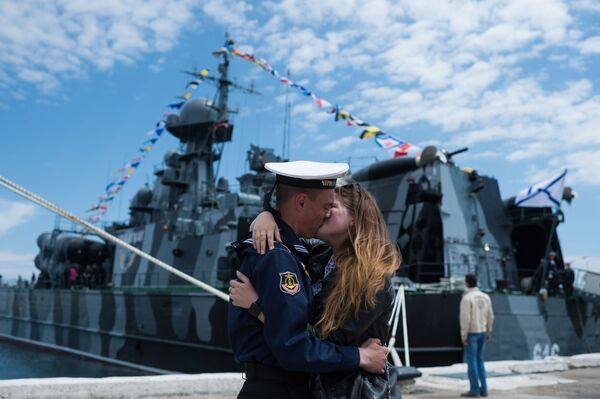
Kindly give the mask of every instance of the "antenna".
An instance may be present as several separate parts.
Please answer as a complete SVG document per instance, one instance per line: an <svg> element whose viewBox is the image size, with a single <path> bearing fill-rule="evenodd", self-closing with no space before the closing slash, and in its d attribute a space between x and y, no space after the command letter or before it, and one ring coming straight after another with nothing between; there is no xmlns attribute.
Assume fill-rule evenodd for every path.
<svg viewBox="0 0 600 399"><path fill-rule="evenodd" d="M283 134L282 157L287 160L291 159L290 158L290 139L291 117L291 104L289 100L289 85L286 86L285 106L284 111ZM288 68L287 73L287 77L290 78L290 71Z"/></svg>
<svg viewBox="0 0 600 399"><path fill-rule="evenodd" d="M262 95L263 94L254 89L254 84L251 85L251 87L246 87L227 79L217 78L218 77L203 75L200 71L199 73L195 64L193 70L182 70L181 72L188 75L192 76L201 80L206 81L213 85L218 87L220 83L227 85L246 94Z"/></svg>

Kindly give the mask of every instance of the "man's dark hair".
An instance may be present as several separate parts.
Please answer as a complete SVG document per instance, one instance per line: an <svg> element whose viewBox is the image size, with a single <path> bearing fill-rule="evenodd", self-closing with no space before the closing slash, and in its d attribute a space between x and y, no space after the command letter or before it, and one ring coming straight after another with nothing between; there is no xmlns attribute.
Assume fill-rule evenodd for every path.
<svg viewBox="0 0 600 399"><path fill-rule="evenodd" d="M465 276L465 280L466 284L469 288L472 288L477 286L477 278L475 274L471 273L470 273Z"/></svg>
<svg viewBox="0 0 600 399"><path fill-rule="evenodd" d="M314 201L317 197L320 191L319 189L303 188L291 186L279 183L276 189L276 205L279 210L281 205L289 200L290 198L299 193L306 193L309 198Z"/></svg>

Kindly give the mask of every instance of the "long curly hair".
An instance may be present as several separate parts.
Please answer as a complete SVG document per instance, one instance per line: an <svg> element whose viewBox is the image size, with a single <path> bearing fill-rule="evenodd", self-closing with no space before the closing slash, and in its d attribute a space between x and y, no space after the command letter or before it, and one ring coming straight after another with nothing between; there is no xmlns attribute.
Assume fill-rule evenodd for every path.
<svg viewBox="0 0 600 399"><path fill-rule="evenodd" d="M339 328L350 317L358 318L361 308L373 308L376 304L376 295L384 286L386 277L394 274L401 262L401 255L397 246L390 241L387 228L382 215L372 195L356 183L336 188L336 193L342 205L346 207L354 219L354 223L348 228L348 237L342 246L335 251L336 272L334 281L324 304L324 311L315 326L320 336L324 339L333 331Z"/></svg>

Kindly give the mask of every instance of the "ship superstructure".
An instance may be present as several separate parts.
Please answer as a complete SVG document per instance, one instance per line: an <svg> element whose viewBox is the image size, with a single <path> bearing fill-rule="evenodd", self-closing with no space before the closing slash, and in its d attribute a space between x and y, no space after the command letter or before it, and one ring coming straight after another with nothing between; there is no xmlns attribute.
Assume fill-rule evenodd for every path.
<svg viewBox="0 0 600 399"><path fill-rule="evenodd" d="M377 162L351 175L375 196L387 223L390 236L401 248L404 260L396 279L407 288L408 334L413 366L461 362L462 352L458 324L458 307L463 276L471 271L478 275L481 288L490 292L496 315L495 333L486 353L489 360L526 359L600 351L600 327L598 302L584 300L571 289L573 280L563 259L555 227L563 220L562 212L547 208L516 208L514 199L502 200L497 180L473 170L460 168L453 159L460 151L446 153L429 146L417 157L404 157ZM77 230L57 227L53 231L41 234L38 240L40 251L34 262L41 272L34 289L0 288L0 335L7 336L164 370L188 372L215 372L241 369L233 360L226 333L226 303L123 249ZM234 127L227 104L229 88L235 85L228 78L229 54L221 49L216 101L201 98L189 100L177 115L168 116L164 127L180 141L179 150L166 152L163 163L155 168L155 185L141 188L131 200L129 221L106 226L110 233L176 268L217 288L225 289L237 266L237 258L227 244L246 235L251 220L263 209L263 193L274 184L274 177L263 168L266 162L283 160L271 150L252 145L247 153L249 172L238 177L240 190L232 191L228 181L216 173L225 145L232 140ZM548 286L545 264L549 251L556 252L557 278L554 286ZM403 341L399 339L396 349L403 351ZM549 296L539 295L544 288Z"/></svg>

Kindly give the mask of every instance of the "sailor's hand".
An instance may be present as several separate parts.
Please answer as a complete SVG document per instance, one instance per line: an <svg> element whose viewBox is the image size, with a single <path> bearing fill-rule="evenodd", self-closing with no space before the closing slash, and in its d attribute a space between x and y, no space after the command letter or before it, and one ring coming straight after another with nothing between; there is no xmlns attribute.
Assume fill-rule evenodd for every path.
<svg viewBox="0 0 600 399"><path fill-rule="evenodd" d="M250 281L247 276L240 272L241 271L236 271L236 274L239 280L230 280L229 294L232 304L238 307L246 309L250 307L252 303L256 302L258 298L258 295Z"/></svg>
<svg viewBox="0 0 600 399"><path fill-rule="evenodd" d="M491 340L491 334L486 334L486 339L485 337L486 342L492 341Z"/></svg>
<svg viewBox="0 0 600 399"><path fill-rule="evenodd" d="M282 242L278 227L273 216L270 212L262 211L252 223L250 227L252 232L253 246L256 251L261 255L265 254L267 247L271 250L274 248L274 242L277 241Z"/></svg>
<svg viewBox="0 0 600 399"><path fill-rule="evenodd" d="M381 342L377 339L370 338L361 345L359 349L360 363L360 368L368 372L375 374L384 374L387 361L388 350L387 347L381 345Z"/></svg>

